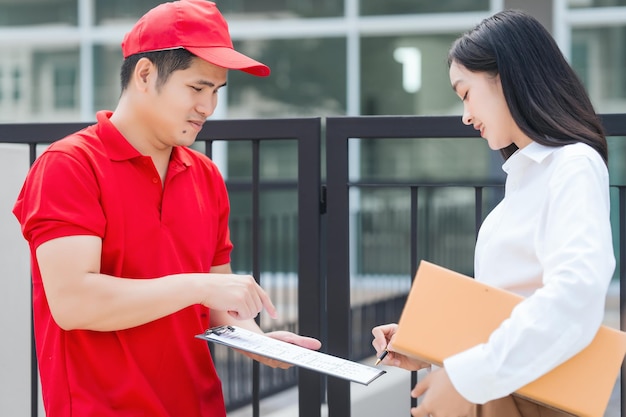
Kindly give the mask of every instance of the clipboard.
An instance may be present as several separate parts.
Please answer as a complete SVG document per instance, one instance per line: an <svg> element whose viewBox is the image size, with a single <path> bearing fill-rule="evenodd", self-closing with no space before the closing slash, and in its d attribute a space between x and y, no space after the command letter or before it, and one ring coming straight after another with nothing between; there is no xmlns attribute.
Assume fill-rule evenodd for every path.
<svg viewBox="0 0 626 417"><path fill-rule="evenodd" d="M367 385L385 373L386 371L321 352L309 349L279 340L236 326L218 326L209 329L195 337L200 339L238 349L332 376Z"/></svg>
<svg viewBox="0 0 626 417"><path fill-rule="evenodd" d="M441 366L445 358L488 340L490 335L510 314L512 310L523 298L517 294L484 284L464 275L425 261L421 261L398 324L398 328L393 343L395 351ZM582 417L602 417L606 409L626 352L626 333L602 325L591 344L576 355L543 376L521 388L514 394L546 406L554 408Z"/></svg>

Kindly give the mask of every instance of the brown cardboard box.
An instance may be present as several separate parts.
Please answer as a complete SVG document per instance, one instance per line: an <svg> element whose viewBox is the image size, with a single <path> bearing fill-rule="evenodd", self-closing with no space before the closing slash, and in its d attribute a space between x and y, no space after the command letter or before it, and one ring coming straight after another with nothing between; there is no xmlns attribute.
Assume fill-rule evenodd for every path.
<svg viewBox="0 0 626 417"><path fill-rule="evenodd" d="M399 322L399 326L393 342L394 350L441 366L445 358L488 340L490 335L511 312L514 306L521 301L522 297L510 292L478 282L469 277L422 260L419 267ZM626 333L602 325L590 345L569 360L538 379L518 390L515 394L542 404L562 410L581 417L602 417L606 408L626 351Z"/></svg>

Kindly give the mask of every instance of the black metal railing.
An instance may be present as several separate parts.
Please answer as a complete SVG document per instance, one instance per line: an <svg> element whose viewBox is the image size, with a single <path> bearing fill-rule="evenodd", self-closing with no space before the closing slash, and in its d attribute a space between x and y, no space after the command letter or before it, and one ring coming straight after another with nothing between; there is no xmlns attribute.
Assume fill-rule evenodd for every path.
<svg viewBox="0 0 626 417"><path fill-rule="evenodd" d="M296 314L294 320L280 324L281 329L296 330L301 333L315 336L321 333L321 307L318 301L322 296L320 262L321 252L320 233L320 121L317 117L309 119L213 121L206 124L196 141L211 157L212 143L216 141L247 142L251 149L251 179L244 184L228 183L229 192L244 189L251 195L250 209L243 226L249 233L247 240L249 250L246 257L234 262L233 269L248 272L260 280L262 276L261 269L262 221L260 213L261 188L282 188L286 185L277 181L260 183L260 155L261 143L265 141L295 141L297 145L297 179L290 186L297 194L295 211L298 217L289 226L295 228L290 235L305 236L294 248L297 264L294 271L297 278ZM247 362L229 352L221 352L216 348L212 351L216 358L218 370L223 370L227 405L231 408L244 403L253 403L253 416L258 416L260 398L296 384L300 387L299 404L304 411L319 408L322 386L319 374L301 371L294 375L295 371L279 373L266 370L261 371L258 363ZM56 124L12 124L0 125L0 143L25 144L29 149L29 157L31 165L45 145L66 135L85 127L86 123L74 123ZM34 338L31 331L31 416L38 416L38 383L37 360L34 347ZM237 384L237 389L229 389L233 384ZM243 391L245 398L240 398ZM235 230L238 226L235 219Z"/></svg>
<svg viewBox="0 0 626 417"><path fill-rule="evenodd" d="M422 239L428 232L428 228L431 223L419 210L422 191L434 187L448 187L467 188L474 193L474 204L470 209L474 216L473 226L476 233L483 219L483 213L488 211L490 199L485 199L486 192L501 191L502 183L477 183L469 184L461 179L438 184L433 184L419 180L399 182L389 181L354 181L349 178L349 141L353 139L408 138L419 140L426 138L463 138L476 137L477 133L470 127L463 125L459 117L347 117L327 119L326 151L327 179L327 228L333 231L333 238L327 240L327 294L328 316L334 318L327 321L329 351L338 356L350 356L354 351L353 338L345 335L351 335L353 323L345 312L351 310L351 280L345 278L351 276L350 265L350 200L349 195L351 190L375 187L380 188L403 188L410 197L410 216L405 238L409 244L410 274L415 272L420 259L434 259L430 249L435 239ZM618 215L613 227L619 237L617 277L622 287L626 281L625 271L626 251L624 232L626 224L625 188L623 184L612 184L612 188L617 192L617 200L611 210ZM340 379L328 379L328 403L329 417L342 417L351 414L350 384ZM626 115L622 114L602 115L607 136L626 136ZM443 265L460 270L462 263L443 259ZM624 312L625 300L624 292L620 292L620 312ZM622 401L621 415L626 415L625 405ZM416 374L413 373L411 384L416 383ZM624 398L624 385L622 381L621 398Z"/></svg>
<svg viewBox="0 0 626 417"><path fill-rule="evenodd" d="M502 196L503 178L471 179L463 176L441 180L419 177L404 179L371 176L355 178L349 177L350 159L349 142L399 138L421 141L437 138L449 138L460 141L478 137L476 131L462 124L459 117L344 117L300 119L229 120L207 122L197 141L210 157L214 141L238 142L250 147L251 177L244 179L227 179L228 193L246 195L250 210L232 212L231 233L236 246L232 261L234 270L253 274L287 313L280 323L260 322L265 329L285 329L320 338L325 352L359 361L371 355L371 327L398 319L412 278L420 259L428 259L462 272L472 275L474 239L484 216ZM351 408L350 385L347 381L325 377L304 369L274 370L263 367L223 347L212 347L217 369L222 379L227 407L232 410L251 403L254 417L258 416L260 399L289 387L298 386L299 416L320 417L322 403L327 402L329 417L349 417ZM14 143L27 145L31 164L41 145L82 128L85 124L65 124L21 124L0 125L0 143ZM297 145L297 178L290 180L270 180L261 176L262 151L265 141L294 141ZM618 265L616 277L622 287L626 279L626 185L612 180L612 208ZM351 207L350 193L355 190L364 193L390 189L400 194L406 203L400 207ZM292 212L273 213L262 208L264 195L278 192L296 193ZM626 114L602 115L607 135L616 138L626 135ZM37 416L38 395L36 357L32 346L31 381L31 416ZM325 177L322 182L321 139L326 145ZM442 158L441 169L447 171L455 161ZM626 295L620 291L620 314L626 305ZM450 195L464 197L457 200L448 200ZM623 403L620 414L626 416ZM324 123L325 137L320 134Z"/></svg>

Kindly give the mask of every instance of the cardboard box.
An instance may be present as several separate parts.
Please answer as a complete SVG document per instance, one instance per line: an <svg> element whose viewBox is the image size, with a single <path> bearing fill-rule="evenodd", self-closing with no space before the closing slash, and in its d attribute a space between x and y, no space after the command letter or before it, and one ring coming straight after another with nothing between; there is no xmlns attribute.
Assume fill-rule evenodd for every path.
<svg viewBox="0 0 626 417"><path fill-rule="evenodd" d="M481 283L467 276L422 260L418 269L398 325L398 329L393 342L394 350L441 366L444 359L478 344L486 342L491 334L510 314L512 310L523 298L513 293ZM518 390L515 394L547 406L556 408L581 417L603 417L626 352L626 333L602 325L592 343L572 358L543 376Z"/></svg>

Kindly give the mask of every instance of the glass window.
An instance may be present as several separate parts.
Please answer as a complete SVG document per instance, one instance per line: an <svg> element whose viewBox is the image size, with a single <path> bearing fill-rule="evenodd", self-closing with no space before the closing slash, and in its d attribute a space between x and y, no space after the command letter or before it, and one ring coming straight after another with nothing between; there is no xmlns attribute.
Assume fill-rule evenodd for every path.
<svg viewBox="0 0 626 417"><path fill-rule="evenodd" d="M79 80L80 76L78 47L65 49L32 51L32 63L29 74L32 107L31 111L38 119L43 121L53 120L74 121L78 119L80 114Z"/></svg>
<svg viewBox="0 0 626 417"><path fill-rule="evenodd" d="M16 47L12 48L4 48L2 54L3 58L0 62L0 121L7 122L19 122L32 120L32 102L31 93L33 88L31 76L31 70L32 64L31 59L32 49L25 47Z"/></svg>
<svg viewBox="0 0 626 417"><path fill-rule="evenodd" d="M72 65L64 66L59 65L54 68L54 86L55 90L54 97L54 107L60 109L73 109L77 107L78 98L77 94L78 88L78 76L77 78L78 69Z"/></svg>
<svg viewBox="0 0 626 417"><path fill-rule="evenodd" d="M71 25L77 26L77 11L78 9L77 0L24 0L20 1L3 1L0 7L0 26L19 26L42 25L54 24Z"/></svg>
<svg viewBox="0 0 626 417"><path fill-rule="evenodd" d="M571 63L585 85L596 109L600 113L619 113L626 112L626 80L623 76L626 72L626 51L623 47L626 43L626 27L616 27L594 28L575 29L572 32L572 44Z"/></svg>
<svg viewBox="0 0 626 417"><path fill-rule="evenodd" d="M261 251L261 268L266 271L283 272L297 272L297 235L298 230L297 219L298 197L295 183L293 189L277 190L265 189L261 190L259 203ZM231 209L229 222L231 230L231 237L236 249L232 254L233 270L251 272L252 268L252 202L250 190L239 191L230 185L229 194Z"/></svg>
<svg viewBox="0 0 626 417"><path fill-rule="evenodd" d="M622 6L626 6L626 0L568 0L568 4L570 8L598 7L607 7Z"/></svg>
<svg viewBox="0 0 626 417"><path fill-rule="evenodd" d="M458 34L381 37L366 37L361 39L361 112L365 115L455 115L460 118L463 110L462 104L450 87L447 63L447 51ZM418 179L425 182L442 182L464 178L470 181L500 181L504 178L501 166L503 161L498 152L491 151L481 138L455 139L439 138L414 140L380 138L382 139L355 140L360 143L360 178L365 181L369 179L410 181ZM458 252L469 253L473 250L474 228L473 221L467 221L451 212L450 217L442 218L443 225L453 221L467 228L463 235L470 244L458 248ZM443 200L458 202L461 196L472 195L473 191L448 190ZM361 197L364 207L370 204L385 204L378 193L374 192ZM472 211L473 199L463 203ZM451 235L461 236L460 231L455 229ZM373 224L373 229L378 233L383 230ZM364 259L370 259L364 247ZM461 260L446 260L454 264ZM371 268L364 264L364 272ZM442 205L435 210L445 210ZM439 257L433 252L428 255ZM444 162L454 161L454 165Z"/></svg>
<svg viewBox="0 0 626 417"><path fill-rule="evenodd" d="M286 180L290 179L297 180L298 176L297 165L294 158L297 154L297 142L294 140L264 140L260 146L260 176L261 180Z"/></svg>
<svg viewBox="0 0 626 417"><path fill-rule="evenodd" d="M344 11L343 5L344 1L330 0L265 0L261 1L257 0L215 0L217 6L227 19L244 19L248 18L261 19L307 18L316 17L329 17L343 15Z"/></svg>
<svg viewBox="0 0 626 417"><path fill-rule="evenodd" d="M357 278L351 284L352 291L363 286L358 283L367 280L378 289L377 293L382 297L405 292L411 276L414 272L409 270L411 263L411 190L407 188L360 188L360 206L352 214L354 227L352 244L355 248L355 262ZM475 222L475 190L471 187L450 187L443 185L439 187L423 187L418 190L417 202L418 206L417 227L417 259L429 259L439 264L448 265L455 270L471 274L473 270L473 253L476 235ZM398 281L393 279L405 275L406 279Z"/></svg>
<svg viewBox="0 0 626 417"><path fill-rule="evenodd" d="M120 71L123 60L121 47L109 45L98 45L94 47L94 108L96 111L101 110L111 110L115 108L121 91L120 82Z"/></svg>
<svg viewBox="0 0 626 417"><path fill-rule="evenodd" d="M609 161L608 165L609 167L610 183L613 185L626 185L626 165L624 155L626 155L626 137L607 137Z"/></svg>
<svg viewBox="0 0 626 417"><path fill-rule="evenodd" d="M451 90L447 64L447 51L457 35L449 35L401 36L397 37L366 37L361 39L361 115L386 115L455 114L462 115L462 104Z"/></svg>
<svg viewBox="0 0 626 417"><path fill-rule="evenodd" d="M361 14L366 15L381 15L400 14L423 13L444 13L474 11L485 11L490 9L490 0L423 0L419 1L411 0L388 0L384 1L376 0L361 0L360 5Z"/></svg>
<svg viewBox="0 0 626 417"><path fill-rule="evenodd" d="M18 68L14 68L12 76L13 76L12 82L13 88L13 99L15 102L19 102L21 97L23 96L22 91L22 84L23 86L22 77L22 69Z"/></svg>
<svg viewBox="0 0 626 417"><path fill-rule="evenodd" d="M97 25L105 25L113 23L129 21L133 23L149 10L166 1L150 0L134 0L130 1L126 0L99 0L94 1L95 13L95 21Z"/></svg>
<svg viewBox="0 0 626 417"><path fill-rule="evenodd" d="M499 180L503 178L501 167L503 160L499 153L491 151L482 138L450 138L396 139L382 138L376 139L358 140L361 144L361 179L365 181L369 179L400 180L411 180L417 178L427 181L440 181L456 180L462 178L468 181Z"/></svg>
<svg viewBox="0 0 626 417"><path fill-rule="evenodd" d="M273 72L266 78L259 78L240 71L230 71L228 85L228 117L233 118L270 117L296 117L342 115L346 112L346 43L344 38L325 38L321 39L303 39L248 41L235 42L236 49L268 65Z"/></svg>
<svg viewBox="0 0 626 417"><path fill-rule="evenodd" d="M259 150L260 166L260 180L297 180L297 141L293 140L263 140L260 144ZM228 172L228 178L239 181L252 179L252 144L248 141L233 141L228 143L228 154L227 158ZM253 131L250 138L254 137Z"/></svg>
<svg viewBox="0 0 626 417"><path fill-rule="evenodd" d="M228 179L237 181L246 180L251 181L253 173L252 172L252 147L249 141L233 141L228 143L227 163L228 169Z"/></svg>

